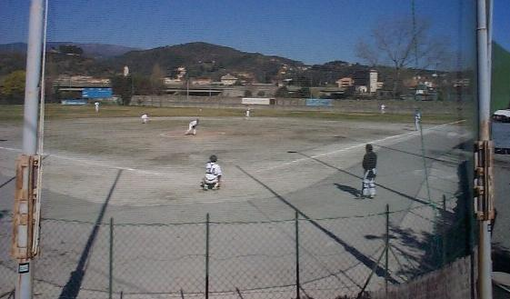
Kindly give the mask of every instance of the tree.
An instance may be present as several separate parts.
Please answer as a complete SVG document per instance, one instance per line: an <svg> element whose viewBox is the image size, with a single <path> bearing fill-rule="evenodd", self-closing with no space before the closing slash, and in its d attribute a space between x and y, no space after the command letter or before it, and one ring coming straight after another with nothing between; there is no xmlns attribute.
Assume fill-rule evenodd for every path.
<svg viewBox="0 0 510 299"><path fill-rule="evenodd" d="M393 18L391 19L378 21L372 31L370 40L362 40L358 41L355 51L357 56L372 66L376 66L380 64L392 66L394 75L393 81L393 90L395 96L401 94L401 80L402 70L410 67L414 67L416 72L420 69L426 69L441 63L442 59L448 55L448 43L447 39L437 36L430 35L430 24L422 19L417 19L414 23L412 18Z"/></svg>
<svg viewBox="0 0 510 299"><path fill-rule="evenodd" d="M158 63L157 63L153 65L153 66L151 74L150 79L152 90L153 93L158 95L161 94L164 88L164 81L165 74Z"/></svg>
<svg viewBox="0 0 510 299"><path fill-rule="evenodd" d="M296 92L295 97L302 98L307 98L311 97L311 91L309 87L302 87Z"/></svg>
<svg viewBox="0 0 510 299"><path fill-rule="evenodd" d="M23 103L25 90L25 82L26 72L21 70L13 72L5 77L2 85L3 85L2 89L0 90L2 97L6 98L7 102L13 104L19 104Z"/></svg>
<svg viewBox="0 0 510 299"><path fill-rule="evenodd" d="M64 54L68 54L81 55L83 54L83 49L77 46L73 45L60 45L59 47L59 51Z"/></svg>
<svg viewBox="0 0 510 299"><path fill-rule="evenodd" d="M120 95L122 103L122 105L126 105L126 106L130 104L133 93L133 81L131 76L129 76L125 77L121 75L118 75L111 78L112 85L112 89L114 94Z"/></svg>
<svg viewBox="0 0 510 299"><path fill-rule="evenodd" d="M290 97L289 96L289 92L287 87L283 86L279 88L278 88L276 92L275 93L275 97L284 98Z"/></svg>
<svg viewBox="0 0 510 299"><path fill-rule="evenodd" d="M152 94L152 85L149 77L138 74L132 74L133 92L132 90L133 95L148 95Z"/></svg>

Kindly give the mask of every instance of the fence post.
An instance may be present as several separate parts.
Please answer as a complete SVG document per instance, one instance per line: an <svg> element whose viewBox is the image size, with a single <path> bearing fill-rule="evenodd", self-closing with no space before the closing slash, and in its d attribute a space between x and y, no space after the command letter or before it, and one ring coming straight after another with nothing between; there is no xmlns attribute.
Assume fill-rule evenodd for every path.
<svg viewBox="0 0 510 299"><path fill-rule="evenodd" d="M108 295L108 299L112 299L113 289L113 248L114 240L113 242L114 234L114 229L113 227L114 221L112 216L110 219L110 228L109 249L109 278Z"/></svg>
<svg viewBox="0 0 510 299"><path fill-rule="evenodd" d="M205 277L205 299L209 299L209 248L210 228L210 218L209 213L207 213L206 218L206 259L205 272L206 270Z"/></svg>
<svg viewBox="0 0 510 299"><path fill-rule="evenodd" d="M387 299L388 293L388 289L389 259L389 224L390 226L389 219L389 204L386 204L386 225L385 246L385 295Z"/></svg>
<svg viewBox="0 0 510 299"><path fill-rule="evenodd" d="M442 216L443 214L442 221L442 229L441 227L442 235L441 241L442 249L441 247L442 253L442 266L446 265L447 255L446 253L447 249L446 245L447 233L448 229L445 229L446 225L446 199L446 195L443 194L442 201Z"/></svg>
<svg viewBox="0 0 510 299"><path fill-rule="evenodd" d="M295 240L296 260L296 298L299 299L300 297L300 270L299 265L300 267L299 261L300 263L299 252L299 215L297 211L295 213Z"/></svg>

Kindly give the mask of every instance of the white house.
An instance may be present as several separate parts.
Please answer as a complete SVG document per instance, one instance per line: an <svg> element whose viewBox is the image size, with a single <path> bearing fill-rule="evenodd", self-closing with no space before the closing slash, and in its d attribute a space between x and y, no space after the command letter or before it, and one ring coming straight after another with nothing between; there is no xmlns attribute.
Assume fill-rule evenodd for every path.
<svg viewBox="0 0 510 299"><path fill-rule="evenodd" d="M228 74L223 76L222 75L221 80L222 84L228 86L233 85L237 82L238 78L230 74Z"/></svg>

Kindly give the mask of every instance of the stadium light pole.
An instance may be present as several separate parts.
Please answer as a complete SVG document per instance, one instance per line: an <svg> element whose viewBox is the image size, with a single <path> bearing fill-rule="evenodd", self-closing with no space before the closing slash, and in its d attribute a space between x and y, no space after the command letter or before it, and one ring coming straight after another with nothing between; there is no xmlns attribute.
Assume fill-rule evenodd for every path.
<svg viewBox="0 0 510 299"><path fill-rule="evenodd" d="M32 0L30 8L29 27L27 49L26 75L25 84L24 111L23 139L22 152L26 155L31 156L37 154L38 132L38 127L41 71L44 19L44 0ZM18 259L18 277L16 285L15 299L31 299L33 288L32 286L34 269L31 257L23 259ZM21 244L29 244L33 241L28 239L28 225L20 225L18 228L18 242ZM28 172L28 168L25 168L25 172L23 175L23 189L27 191L29 187Z"/></svg>

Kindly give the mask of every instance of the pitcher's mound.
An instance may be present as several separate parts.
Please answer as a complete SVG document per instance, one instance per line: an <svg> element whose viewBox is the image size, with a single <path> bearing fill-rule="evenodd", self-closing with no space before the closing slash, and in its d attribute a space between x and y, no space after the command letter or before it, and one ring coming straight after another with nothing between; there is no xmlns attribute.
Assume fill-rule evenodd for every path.
<svg viewBox="0 0 510 299"><path fill-rule="evenodd" d="M226 135L226 132L203 131L199 131L196 135L185 135L185 132L181 131L173 130L175 131L167 131L163 133L160 134L160 136L170 138L200 138L200 139Z"/></svg>

